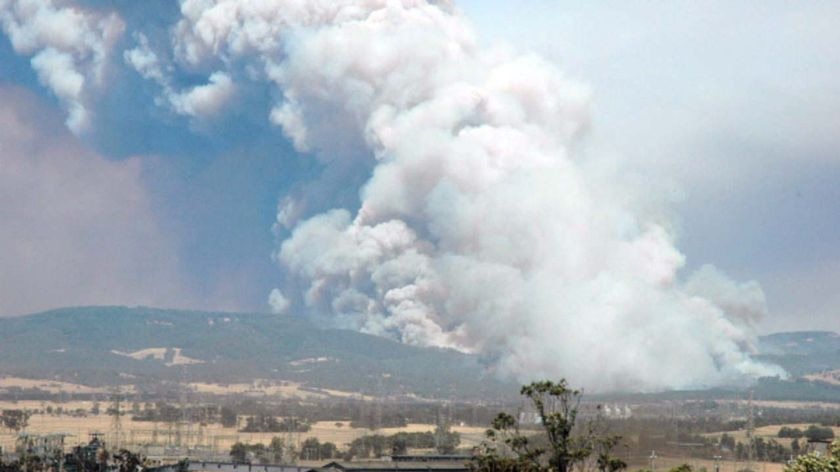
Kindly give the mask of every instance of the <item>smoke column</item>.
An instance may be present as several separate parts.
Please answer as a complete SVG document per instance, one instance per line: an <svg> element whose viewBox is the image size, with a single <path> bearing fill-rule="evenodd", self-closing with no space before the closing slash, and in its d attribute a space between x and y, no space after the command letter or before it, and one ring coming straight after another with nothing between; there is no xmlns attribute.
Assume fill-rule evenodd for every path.
<svg viewBox="0 0 840 472"><path fill-rule="evenodd" d="M679 274L685 257L676 249L670 224L645 186L623 180L617 162L585 158L575 149L588 124L588 90L536 55L480 46L469 24L452 5L418 0L310 1L183 0L181 19L172 31L172 57L157 54L144 36L135 34L136 47L123 56L141 75L160 84L160 103L194 119L220 111L245 82L270 83L277 94L269 115L300 151L312 154L326 169L321 181L282 200L277 225L290 231L275 255L289 282L270 296L276 312L303 311L334 324L418 345L448 347L482 355L499 374L519 379L567 377L574 384L597 390L685 388L737 382L763 375L784 375L780 369L751 360L753 323L767 310L763 292L755 282L736 283L709 265L686 277ZM343 185L350 174L366 176L357 203L311 214L320 189ZM207 74L207 84L180 90L166 72L173 67Z"/></svg>

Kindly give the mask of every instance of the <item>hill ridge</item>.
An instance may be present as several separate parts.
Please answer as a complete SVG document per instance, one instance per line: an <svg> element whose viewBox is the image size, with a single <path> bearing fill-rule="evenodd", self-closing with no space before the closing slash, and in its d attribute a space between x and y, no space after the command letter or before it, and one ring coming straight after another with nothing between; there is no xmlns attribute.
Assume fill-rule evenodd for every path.
<svg viewBox="0 0 840 472"><path fill-rule="evenodd" d="M176 310L147 307L89 306L56 309L17 317L0 319L0 374L46 376L50 378L70 379L92 385L104 385L127 373L136 379L175 381L185 377L195 380L233 383L262 378L300 382L312 387L364 392L380 389L382 394L402 393L441 398L472 392L477 396L512 391L512 384L500 381L484 367L478 357L449 349L417 347L356 331L317 327L310 321L299 317L261 313L208 312L194 310ZM299 361L321 357L330 361L303 363Z"/></svg>

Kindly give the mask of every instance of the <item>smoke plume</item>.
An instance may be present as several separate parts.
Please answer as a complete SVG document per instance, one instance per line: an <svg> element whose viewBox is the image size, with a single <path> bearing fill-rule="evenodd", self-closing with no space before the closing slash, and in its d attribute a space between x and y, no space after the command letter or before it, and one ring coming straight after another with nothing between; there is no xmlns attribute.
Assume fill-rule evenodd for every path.
<svg viewBox="0 0 840 472"><path fill-rule="evenodd" d="M59 99L67 110L68 116L66 124L75 133L84 132L90 120L87 102L91 90L101 84L105 66L112 46L122 33L124 24L118 15L86 11L51 0L36 1L32 0L0 0L0 28L8 36L12 46L17 53L31 56L30 62L38 77L39 81Z"/></svg>
<svg viewBox="0 0 840 472"><path fill-rule="evenodd" d="M680 277L685 258L676 247L671 226L645 186L623 180L618 163L589 159L577 150L588 123L588 88L565 77L554 65L537 56L481 46L466 20L451 5L420 0L308 1L183 0L182 17L172 32L172 55L156 55L142 36L124 58L144 76L160 85L162 102L175 112L197 118L218 112L240 83L271 83L276 97L268 115L300 150L319 159L332 185L342 185L340 169L367 175L357 206L334 208L312 216L301 210L314 195L284 199L278 215L278 231L289 230L275 257L289 275L288 283L270 296L278 312L302 310L333 323L419 345L447 347L481 354L499 373L521 379L564 376L586 388L641 390L706 386L784 372L751 359L753 322L767 310L763 293L756 283L738 284L708 265L692 276ZM176 91L167 71L173 68L206 74L207 84Z"/></svg>

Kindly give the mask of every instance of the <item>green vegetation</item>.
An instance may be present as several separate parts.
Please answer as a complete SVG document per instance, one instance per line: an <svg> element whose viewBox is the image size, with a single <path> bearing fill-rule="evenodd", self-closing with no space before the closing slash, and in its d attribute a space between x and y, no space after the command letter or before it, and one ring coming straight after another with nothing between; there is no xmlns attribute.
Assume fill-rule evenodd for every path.
<svg viewBox="0 0 840 472"><path fill-rule="evenodd" d="M296 418L283 418L280 422L272 415L261 414L249 417L246 419L246 426L239 431L242 432L308 432L311 428L310 424L304 420Z"/></svg>
<svg viewBox="0 0 840 472"><path fill-rule="evenodd" d="M361 414L354 417L349 426L356 428L365 428L373 430L380 427L391 428L405 427L408 423L404 414L399 411L380 411L376 413L373 408Z"/></svg>
<svg viewBox="0 0 840 472"><path fill-rule="evenodd" d="M809 373L820 372L826 370L836 369L840 367L840 337L837 333L821 331L806 331L802 332L777 333L761 337L759 344L760 359L778 364L794 376L799 376Z"/></svg>
<svg viewBox="0 0 840 472"><path fill-rule="evenodd" d="M798 428L793 428L784 426L780 428L780 429L777 435L780 438L801 438L805 435L802 430Z"/></svg>
<svg viewBox="0 0 840 472"><path fill-rule="evenodd" d="M819 455L815 453L801 455L785 468L785 472L840 472L840 442L836 441L829 446L828 455Z"/></svg>
<svg viewBox="0 0 840 472"><path fill-rule="evenodd" d="M822 427L814 425L810 425L804 432L804 436L808 439L812 441L828 440L834 438L834 433L832 428L828 427Z"/></svg>
<svg viewBox="0 0 840 472"><path fill-rule="evenodd" d="M518 420L509 414L501 412L486 433L487 439L481 451L470 463L470 469L477 472L519 471L532 472L567 472L596 454L598 467L601 472L617 472L626 468L627 464L611 455L612 449L617 445L619 438L600 431L596 423L578 424L577 418L582 392L569 388L565 380L558 382L542 381L523 386L520 393L529 399L534 410L541 434L535 436L524 433Z"/></svg>
<svg viewBox="0 0 840 472"><path fill-rule="evenodd" d="M453 453L460 443L460 435L456 432L451 432L444 428L439 428L434 432L400 432L389 436L379 435L369 435L358 438L352 442L346 455L346 459L357 458L365 459L381 457L385 455L395 455L406 454L409 449L436 449L438 453L446 454Z"/></svg>
<svg viewBox="0 0 840 472"><path fill-rule="evenodd" d="M297 459L297 452L292 445L287 445L284 440L278 437L274 437L268 446L260 443L254 444L246 444L238 442L232 446L229 454L233 462L244 463L277 464L289 462L290 463Z"/></svg>
<svg viewBox="0 0 840 472"><path fill-rule="evenodd" d="M26 427L31 413L27 411L16 409L5 409L0 414L0 424L11 431L17 432Z"/></svg>
<svg viewBox="0 0 840 472"><path fill-rule="evenodd" d="M320 461L339 457L339 452L337 446L333 443L329 442L321 443L317 438L312 437L308 438L302 443L300 453L300 458L304 460L315 460Z"/></svg>
<svg viewBox="0 0 840 472"><path fill-rule="evenodd" d="M448 398L469 396L469 392L476 392L475 396L497 397L511 394L515 387L485 374L478 357L451 350L410 346L383 338L348 330L322 329L300 317L265 314L243 314L118 307L83 307L62 309L22 317L0 318L0 373L35 378L53 378L95 386L113 384L120 374L134 376L134 382L158 381L149 388L158 392L160 381L178 381L186 377L198 381L221 383L251 382L257 378L305 382L307 386L379 394L411 392L426 397ZM115 353L130 353L153 347L180 348L182 355L202 363L170 365L150 357L142 360ZM166 354L171 362L174 352L171 348Z"/></svg>
<svg viewBox="0 0 840 472"><path fill-rule="evenodd" d="M235 410L229 406L223 406L220 410L220 422L223 427L235 427L237 424L238 418L237 414Z"/></svg>

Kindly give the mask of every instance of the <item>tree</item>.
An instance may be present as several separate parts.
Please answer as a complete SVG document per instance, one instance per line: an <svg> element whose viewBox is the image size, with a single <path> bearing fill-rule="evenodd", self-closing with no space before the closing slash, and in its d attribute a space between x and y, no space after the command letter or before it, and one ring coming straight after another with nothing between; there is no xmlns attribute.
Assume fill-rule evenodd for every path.
<svg viewBox="0 0 840 472"><path fill-rule="evenodd" d="M436 445L436 449L439 454L450 454L454 453L456 448L460 443L460 435L456 432L452 432L448 424L442 423L437 426L434 432L435 441Z"/></svg>
<svg viewBox="0 0 840 472"><path fill-rule="evenodd" d="M785 472L840 472L840 442L836 441L829 446L829 454L821 456L815 453L807 454L798 456L792 463L785 467Z"/></svg>
<svg viewBox="0 0 840 472"><path fill-rule="evenodd" d="M726 449L733 452L736 448L736 442L733 436L725 433L720 437L719 445L721 449Z"/></svg>
<svg viewBox="0 0 840 472"><path fill-rule="evenodd" d="M780 429L777 435L780 438L800 438L804 436L803 431L797 428L793 428L785 426L780 428Z"/></svg>
<svg viewBox="0 0 840 472"><path fill-rule="evenodd" d="M814 441L834 439L833 429L829 427L822 427L815 425L810 425L804 432L804 436L809 440Z"/></svg>
<svg viewBox="0 0 840 472"><path fill-rule="evenodd" d="M284 440L276 436L272 438L268 451L273 463L278 464L291 461L293 459L290 457L286 458L286 445Z"/></svg>
<svg viewBox="0 0 840 472"><path fill-rule="evenodd" d="M669 470L669 472L692 472L692 467L688 464L681 464L681 465L674 467Z"/></svg>
<svg viewBox="0 0 840 472"><path fill-rule="evenodd" d="M301 455L302 459L307 460L320 460L320 453L321 445L318 439L314 437L310 437L303 442L301 446Z"/></svg>
<svg viewBox="0 0 840 472"><path fill-rule="evenodd" d="M245 444L238 442L231 447L229 454L233 462L242 463L255 463L266 464L271 462L271 458L268 450L262 443L254 444Z"/></svg>
<svg viewBox="0 0 840 472"><path fill-rule="evenodd" d="M236 443L232 445L229 454L232 462L239 463L245 463L247 458L248 451L245 444L240 442L236 442Z"/></svg>
<svg viewBox="0 0 840 472"><path fill-rule="evenodd" d="M528 398L534 410L543 434L537 437L522 434L518 420L506 413L500 413L493 421L491 427L486 433L487 438L480 453L473 458L470 465L472 471L504 472L508 471L535 472L569 472L577 464L582 463L597 451L597 461L599 469L605 472L616 472L627 467L625 463L611 456L612 450L620 438L599 433L594 424L577 425L578 409L582 395L581 391L569 388L565 380L561 378L560 382L539 381L521 387L521 394Z"/></svg>
<svg viewBox="0 0 840 472"><path fill-rule="evenodd" d="M0 422L4 427L16 432L17 432L27 427L30 414L28 411L15 409L3 410L0 414Z"/></svg>
<svg viewBox="0 0 840 472"><path fill-rule="evenodd" d="M237 415L236 411L232 408L228 406L224 406L221 408L220 415L221 425L224 427L235 427L237 424Z"/></svg>
<svg viewBox="0 0 840 472"><path fill-rule="evenodd" d="M597 458L596 462L599 472L618 472L627 469L627 463L620 459L612 456L612 450L617 445L620 438L616 436L607 436L605 437L596 439L595 444L595 449L597 453Z"/></svg>
<svg viewBox="0 0 840 472"><path fill-rule="evenodd" d="M135 472L142 471L146 463L145 458L137 454L131 452L125 449L122 449L113 455L113 459L117 467L118 472Z"/></svg>
<svg viewBox="0 0 840 472"><path fill-rule="evenodd" d="M320 449L320 460L336 458L340 455L337 447L334 443L330 442L326 442L321 444Z"/></svg>

